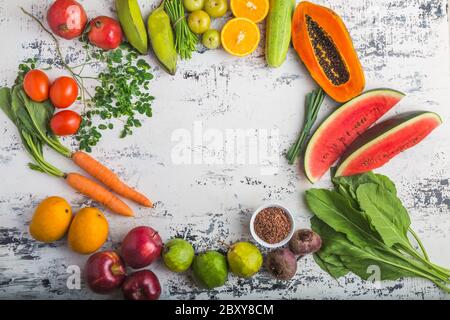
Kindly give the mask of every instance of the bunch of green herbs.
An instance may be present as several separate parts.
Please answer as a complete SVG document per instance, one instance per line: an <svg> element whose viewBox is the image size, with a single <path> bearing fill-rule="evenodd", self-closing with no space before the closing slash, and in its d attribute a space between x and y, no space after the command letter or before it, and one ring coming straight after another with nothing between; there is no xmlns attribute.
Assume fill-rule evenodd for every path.
<svg viewBox="0 0 450 320"><path fill-rule="evenodd" d="M398 197L394 183L386 176L370 172L364 174L348 177L333 177L334 190L320 189L311 189L306 192L306 201L314 216L311 220L312 229L321 236L323 243L321 250L314 255L315 260L321 268L335 278L339 278L351 272L367 280L372 274L373 266L377 266L380 271L380 280L394 280L404 277L418 277L427 279L431 281L444 291L450 292L450 270L436 265L430 261L423 245L417 235L411 228L411 221L407 211ZM420 250L416 249L412 243L409 236L415 239Z"/></svg>
<svg viewBox="0 0 450 320"><path fill-rule="evenodd" d="M286 157L288 160L289 164L293 164L295 161L301 154L303 150L306 139L309 137L312 127L316 121L318 113L323 102L325 95L324 91L320 88L319 88L307 94L305 102L305 115L302 129L296 141L289 150L286 155Z"/></svg>
<svg viewBox="0 0 450 320"><path fill-rule="evenodd" d="M138 52L127 44L122 44L118 49L111 51L96 50L88 59L86 63L93 62L103 64L104 68L95 79L99 84L95 86L93 95L87 102L87 106L82 115L83 120L76 138L79 143L79 148L88 152L98 143L102 136L101 131L115 128L112 119L118 119L123 123L119 137L123 138L133 133L133 128L138 128L142 126L141 119L137 116L152 117L152 104L154 97L148 91L153 76L150 71L150 65L143 59L138 57Z"/></svg>
<svg viewBox="0 0 450 320"><path fill-rule="evenodd" d="M190 59L192 56L192 52L196 50L196 46L198 42L198 38L196 34L191 31L186 21L184 6L181 0L164 0L164 10L168 15L171 21L173 28L175 32L175 49L182 59Z"/></svg>

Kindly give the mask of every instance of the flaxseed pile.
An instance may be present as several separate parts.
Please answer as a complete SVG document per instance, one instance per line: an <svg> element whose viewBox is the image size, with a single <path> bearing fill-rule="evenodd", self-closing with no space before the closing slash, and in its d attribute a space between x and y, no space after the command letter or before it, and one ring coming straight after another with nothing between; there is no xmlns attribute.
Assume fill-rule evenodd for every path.
<svg viewBox="0 0 450 320"><path fill-rule="evenodd" d="M257 215L254 222L254 229L257 235L264 241L270 244L278 243L283 240L287 237L291 229L291 222L288 216L284 210L280 208L273 207L269 207L264 209L260 212Z"/></svg>

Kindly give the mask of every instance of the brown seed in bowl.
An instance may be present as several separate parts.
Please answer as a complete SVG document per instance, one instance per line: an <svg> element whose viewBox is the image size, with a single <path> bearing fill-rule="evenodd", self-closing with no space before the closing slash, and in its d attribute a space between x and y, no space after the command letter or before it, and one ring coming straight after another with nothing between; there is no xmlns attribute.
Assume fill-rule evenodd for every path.
<svg viewBox="0 0 450 320"><path fill-rule="evenodd" d="M269 207L260 211L256 216L254 223L254 229L259 238L266 242L270 244L275 244L280 242L286 238L289 234L292 227L291 222L287 213L283 209L275 207Z"/></svg>

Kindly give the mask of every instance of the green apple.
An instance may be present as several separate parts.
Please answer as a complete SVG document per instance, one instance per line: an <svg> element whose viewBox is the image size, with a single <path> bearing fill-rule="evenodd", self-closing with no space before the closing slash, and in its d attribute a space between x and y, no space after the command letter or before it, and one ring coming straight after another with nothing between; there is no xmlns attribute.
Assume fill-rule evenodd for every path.
<svg viewBox="0 0 450 320"><path fill-rule="evenodd" d="M211 49L215 49L219 47L221 42L220 37L220 32L214 29L208 29L202 36L202 43L206 48Z"/></svg>
<svg viewBox="0 0 450 320"><path fill-rule="evenodd" d="M204 9L211 17L216 18L222 17L227 12L228 8L228 4L227 0L205 0Z"/></svg>
<svg viewBox="0 0 450 320"><path fill-rule="evenodd" d="M183 0L183 4L186 10L190 12L191 12L202 9L204 5L204 0Z"/></svg>
<svg viewBox="0 0 450 320"><path fill-rule="evenodd" d="M195 33L198 34L202 34L209 29L211 21L210 17L205 11L201 10L197 10L193 12L188 16L188 25L191 30Z"/></svg>

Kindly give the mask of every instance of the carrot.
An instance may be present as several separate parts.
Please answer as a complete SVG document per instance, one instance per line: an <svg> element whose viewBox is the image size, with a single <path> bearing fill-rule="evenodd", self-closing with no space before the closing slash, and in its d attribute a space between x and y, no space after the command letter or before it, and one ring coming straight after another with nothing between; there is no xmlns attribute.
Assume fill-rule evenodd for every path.
<svg viewBox="0 0 450 320"><path fill-rule="evenodd" d="M68 185L69 185L76 190L92 199L101 203L107 207L114 212L126 216L134 216L134 214L130 207L112 193L103 187L92 180L81 175L77 173L70 173L65 175L65 179Z"/></svg>
<svg viewBox="0 0 450 320"><path fill-rule="evenodd" d="M86 153L81 151L77 151L72 154L72 160L81 168L108 187L116 193L137 203L147 207L153 207L153 203L145 196L134 189L130 187L120 180L120 178L109 169L96 160Z"/></svg>

